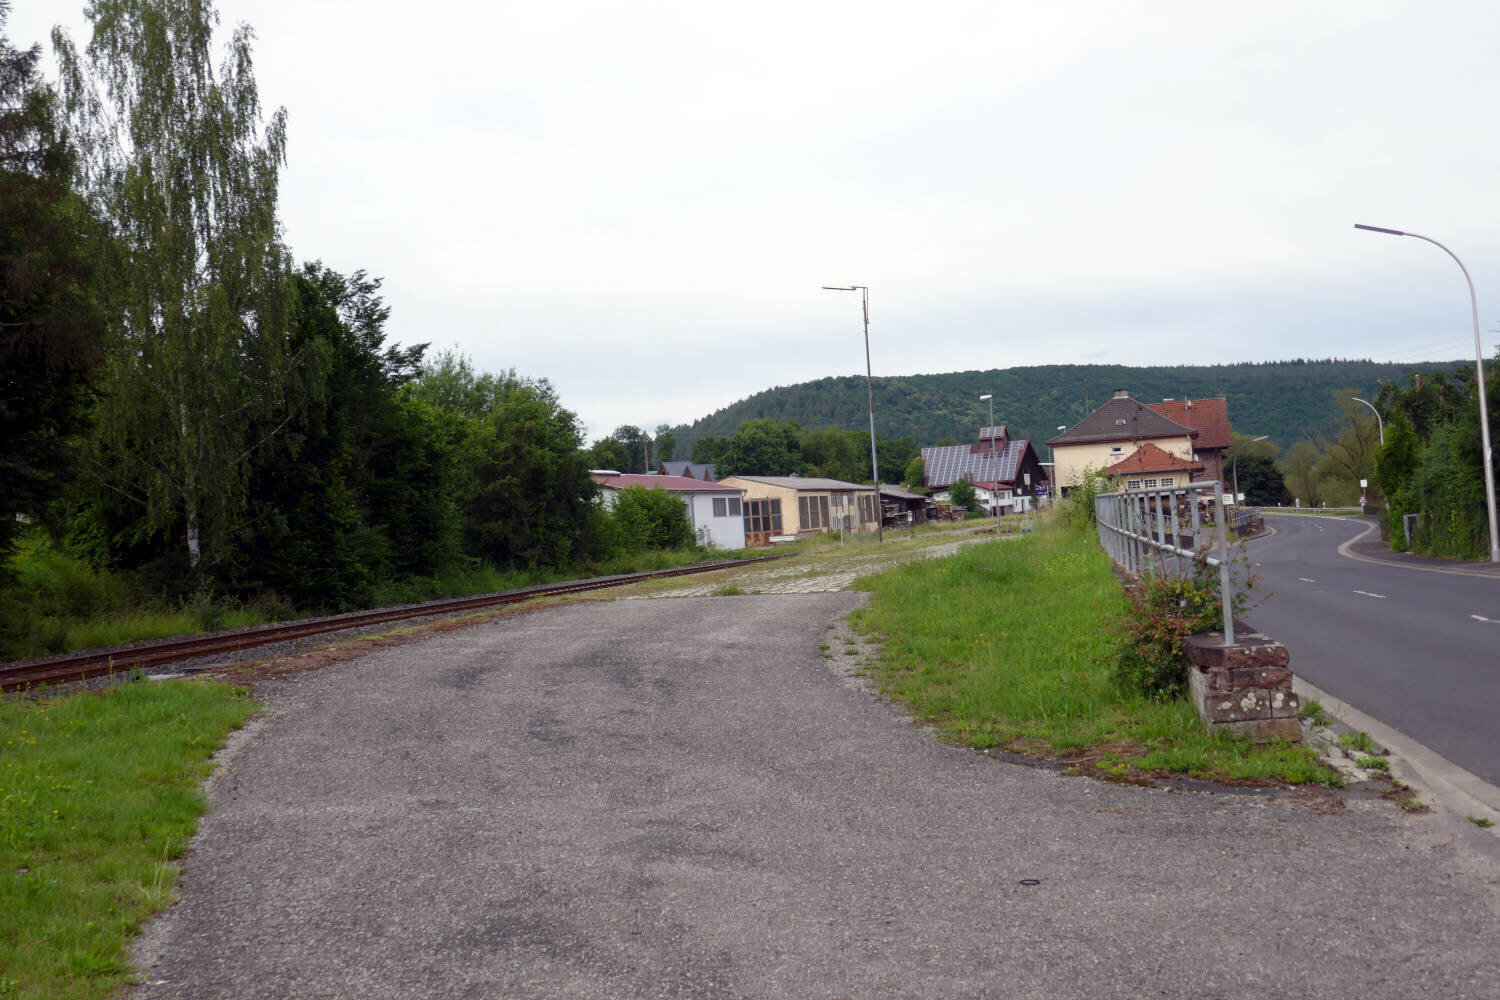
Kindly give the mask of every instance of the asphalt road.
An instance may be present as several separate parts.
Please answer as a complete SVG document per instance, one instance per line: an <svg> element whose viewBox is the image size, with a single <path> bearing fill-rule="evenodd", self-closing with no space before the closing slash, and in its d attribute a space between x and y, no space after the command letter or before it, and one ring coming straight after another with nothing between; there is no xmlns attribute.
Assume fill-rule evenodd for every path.
<svg viewBox="0 0 1500 1000"><path fill-rule="evenodd" d="M144 982L135 998L673 998L1192 997L1493 997L1500 978L1500 874L1433 817L1405 815L1383 800L1175 792L1112 785L1000 761L944 744L851 680L829 624L861 603L860 594L824 593L579 603L437 636L298 677L263 691L270 713L219 774L213 805L187 860L180 903L148 930L139 952Z"/></svg>
<svg viewBox="0 0 1500 1000"><path fill-rule="evenodd" d="M1250 542L1249 550L1272 596L1246 617L1255 627L1287 644L1294 672L1493 784L1500 784L1500 613L1500 577L1422 570L1352 559L1336 550L1365 530L1368 522L1349 518L1270 515L1265 518L1276 534Z"/></svg>

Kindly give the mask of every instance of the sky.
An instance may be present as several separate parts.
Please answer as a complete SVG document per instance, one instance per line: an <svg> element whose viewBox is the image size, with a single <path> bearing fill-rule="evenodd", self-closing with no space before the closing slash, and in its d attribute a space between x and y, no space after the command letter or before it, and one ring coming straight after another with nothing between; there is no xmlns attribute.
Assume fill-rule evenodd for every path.
<svg viewBox="0 0 1500 1000"><path fill-rule="evenodd" d="M218 0L223 40L239 21L255 28L254 68L264 106L287 108L289 140L280 198L285 237L297 259L383 278L390 340L461 351L480 369L548 379L594 439L622 425L684 424L769 387L865 371L860 297L821 285L868 285L870 361L876 377L1047 364L1202 364L1328 357L1405 361L1474 359L1473 325L1463 272L1436 245L1352 229L1356 222L1427 234L1458 253L1474 279L1486 360L1500 342L1500 55L1500 5L1492 2L1178 2L780 3L452 0ZM81 0L17 0L6 32L15 46L42 40L60 23L82 47L89 35Z"/></svg>

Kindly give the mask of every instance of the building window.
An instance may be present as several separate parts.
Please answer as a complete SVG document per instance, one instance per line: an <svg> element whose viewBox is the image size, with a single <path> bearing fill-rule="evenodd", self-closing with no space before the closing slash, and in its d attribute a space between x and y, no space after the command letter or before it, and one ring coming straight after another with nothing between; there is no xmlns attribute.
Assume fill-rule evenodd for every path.
<svg viewBox="0 0 1500 1000"><path fill-rule="evenodd" d="M1158 480L1154 478L1144 480L1144 487L1148 489L1158 488Z"/></svg>
<svg viewBox="0 0 1500 1000"><path fill-rule="evenodd" d="M1160 483L1162 487L1171 487L1175 485L1175 477L1171 476L1162 477Z"/></svg>
<svg viewBox="0 0 1500 1000"><path fill-rule="evenodd" d="M1137 479L1135 480L1127 480L1127 489L1131 490L1140 489L1141 487L1141 480Z"/></svg>
<svg viewBox="0 0 1500 1000"><path fill-rule="evenodd" d="M713 498L713 517L738 517L742 515L741 502L740 498Z"/></svg>
<svg viewBox="0 0 1500 1000"><path fill-rule="evenodd" d="M1110 451L1111 456L1123 455L1123 446L1111 446Z"/></svg>
<svg viewBox="0 0 1500 1000"><path fill-rule="evenodd" d="M744 502L744 525L747 533L781 533L783 528L781 499L753 499Z"/></svg>
<svg viewBox="0 0 1500 1000"><path fill-rule="evenodd" d="M829 506L829 496L799 496L798 501L800 530L807 531L828 528L830 523Z"/></svg>

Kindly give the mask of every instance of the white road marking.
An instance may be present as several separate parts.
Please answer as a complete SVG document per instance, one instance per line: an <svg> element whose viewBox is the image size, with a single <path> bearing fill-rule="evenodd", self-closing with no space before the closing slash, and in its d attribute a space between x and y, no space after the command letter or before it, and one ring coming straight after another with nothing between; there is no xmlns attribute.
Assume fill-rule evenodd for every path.
<svg viewBox="0 0 1500 1000"><path fill-rule="evenodd" d="M1299 577L1298 580L1302 582L1314 583L1316 582L1314 579L1302 577Z"/></svg>
<svg viewBox="0 0 1500 1000"><path fill-rule="evenodd" d="M1477 621L1491 623L1500 624L1500 620L1492 619L1476 614L1471 614L1471 618Z"/></svg>
<svg viewBox="0 0 1500 1000"><path fill-rule="evenodd" d="M1387 596L1359 590L1355 590L1354 593L1369 597L1380 599L1386 599Z"/></svg>

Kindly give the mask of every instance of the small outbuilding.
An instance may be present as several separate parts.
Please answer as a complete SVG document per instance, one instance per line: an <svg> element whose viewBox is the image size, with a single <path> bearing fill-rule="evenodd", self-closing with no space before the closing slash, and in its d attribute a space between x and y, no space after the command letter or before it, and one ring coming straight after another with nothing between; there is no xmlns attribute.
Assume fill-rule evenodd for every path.
<svg viewBox="0 0 1500 1000"><path fill-rule="evenodd" d="M825 530L876 531L879 508L874 488L832 479L794 476L742 476L725 477L718 485L739 487L745 491L745 531L747 545L766 546L777 540L790 539Z"/></svg>
<svg viewBox="0 0 1500 1000"><path fill-rule="evenodd" d="M620 490L633 486L664 490L676 496L684 503L697 544L708 548L741 549L746 547L744 508L743 504L744 490L735 486L678 476L638 474L623 474L607 472L592 472L592 477L600 487L604 505L613 506Z"/></svg>

